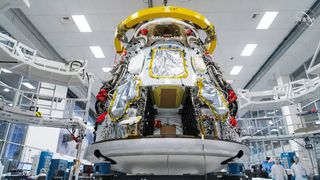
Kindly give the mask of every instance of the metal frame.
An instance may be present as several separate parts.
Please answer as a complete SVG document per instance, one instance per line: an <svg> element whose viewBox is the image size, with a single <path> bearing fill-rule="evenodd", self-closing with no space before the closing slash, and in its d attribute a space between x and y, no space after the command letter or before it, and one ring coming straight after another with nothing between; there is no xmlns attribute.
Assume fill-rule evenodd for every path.
<svg viewBox="0 0 320 180"><path fill-rule="evenodd" d="M266 91L259 91L255 92L247 90L242 89L238 90L238 94L240 103L240 109L241 111L240 116L245 112L249 110L273 109L278 108L300 102L311 98L315 98L319 97L320 93L320 78L318 77L312 79L302 79L288 83L283 85L275 86L272 90Z"/></svg>
<svg viewBox="0 0 320 180"><path fill-rule="evenodd" d="M0 32L0 48L1 62L1 66L13 71L18 74L32 78L34 80L42 81L67 86L72 85L81 86L85 86L87 82L87 78L88 74L86 70L87 65L87 61L83 61L83 66L76 70L70 70L68 64L55 61L44 58L37 55L37 50L33 49L22 43Z"/></svg>

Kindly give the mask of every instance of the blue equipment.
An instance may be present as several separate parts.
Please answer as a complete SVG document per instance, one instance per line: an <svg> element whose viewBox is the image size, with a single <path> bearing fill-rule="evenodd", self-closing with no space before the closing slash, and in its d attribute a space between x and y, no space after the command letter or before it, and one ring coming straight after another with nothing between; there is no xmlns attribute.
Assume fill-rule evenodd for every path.
<svg viewBox="0 0 320 180"><path fill-rule="evenodd" d="M48 172L51 162L51 161L53 154L52 152L44 151L42 151L40 155L39 160L37 171L36 173L37 175L40 174L42 168L43 170L43 167L46 171L47 172Z"/></svg>
<svg viewBox="0 0 320 180"><path fill-rule="evenodd" d="M269 162L265 160L266 161L262 161L262 166L263 170L265 170L269 176L270 172L271 174L271 168L274 164L274 162Z"/></svg>
<svg viewBox="0 0 320 180"><path fill-rule="evenodd" d="M244 174L245 170L245 168L243 164L242 163L230 162L229 164L228 162L227 169L228 174L233 175L238 175L242 176Z"/></svg>
<svg viewBox="0 0 320 180"><path fill-rule="evenodd" d="M295 152L285 152L280 154L280 159L281 163L284 167L286 169L290 169L293 163L293 159L296 155Z"/></svg>
<svg viewBox="0 0 320 180"><path fill-rule="evenodd" d="M111 172L111 164L106 162L102 162L104 163L96 163L94 164L93 173L96 174L110 174Z"/></svg>
<svg viewBox="0 0 320 180"><path fill-rule="evenodd" d="M53 179L55 177L64 178L66 173L68 162L68 161L60 159L52 159L51 162L50 169L47 176L47 179Z"/></svg>

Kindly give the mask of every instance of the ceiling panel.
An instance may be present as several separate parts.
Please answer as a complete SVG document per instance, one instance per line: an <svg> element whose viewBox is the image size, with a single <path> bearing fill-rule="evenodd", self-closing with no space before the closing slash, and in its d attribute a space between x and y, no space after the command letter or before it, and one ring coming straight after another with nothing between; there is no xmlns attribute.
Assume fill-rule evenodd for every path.
<svg viewBox="0 0 320 180"><path fill-rule="evenodd" d="M185 7L202 13L215 25L218 41L216 50L213 58L218 62L225 74L226 79L230 79L234 80L234 88L242 88L246 84L288 33L294 26L298 12L307 9L313 4L314 0L258 0L254 1L250 0L176 0L174 1L169 1L168 5L173 5ZM112 66L115 53L113 45L114 32L118 24L127 16L139 10L147 7L147 0L54 0L31 0L31 8L22 10L43 35L62 56L67 59L85 59L89 61L89 71L92 71L99 80L105 78L106 74L102 72L101 67L106 66ZM72 21L61 21L63 16L69 17L74 14L81 14L85 15L91 27L93 32L89 33L80 33L75 25ZM265 11L279 11L278 15L271 27L267 30L256 30L256 27ZM241 52L247 43L255 43L259 45L250 57L240 57ZM89 45L97 45L101 46L106 57L102 59L95 59L89 49ZM229 75L230 70L235 65L240 65L245 66L238 76ZM294 52L304 47L303 45L298 45L295 49L288 53L287 57L295 58ZM154 5L161 5L163 1L154 0ZM302 54L309 55L311 51L303 51ZM311 40L307 38L303 40L307 43ZM256 18L252 18L252 14L257 14ZM101 85L96 82L95 87ZM234 56L234 60L229 59Z"/></svg>

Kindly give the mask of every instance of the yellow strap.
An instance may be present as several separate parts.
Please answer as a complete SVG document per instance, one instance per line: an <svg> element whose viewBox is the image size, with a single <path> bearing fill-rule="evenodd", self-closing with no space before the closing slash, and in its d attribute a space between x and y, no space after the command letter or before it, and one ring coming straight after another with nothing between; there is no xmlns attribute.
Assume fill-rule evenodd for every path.
<svg viewBox="0 0 320 180"><path fill-rule="evenodd" d="M141 10L129 16L123 21L119 24L116 33L115 41L114 42L117 53L122 53L124 48L119 39L122 33L123 34L128 30L134 27L141 22L153 19L169 17L184 20L190 21L198 26L207 33L207 36L212 37L211 41L207 46L207 50L210 54L214 51L216 44L215 32L214 27L207 18L206 18L201 14L191 10L184 8L177 7L171 6L158 6L160 7L155 7Z"/></svg>

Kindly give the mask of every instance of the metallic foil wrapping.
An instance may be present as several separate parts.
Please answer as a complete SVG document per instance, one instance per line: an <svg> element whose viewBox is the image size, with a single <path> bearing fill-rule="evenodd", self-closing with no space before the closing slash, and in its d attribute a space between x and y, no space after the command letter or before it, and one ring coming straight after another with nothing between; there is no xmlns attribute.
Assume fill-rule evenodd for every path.
<svg viewBox="0 0 320 180"><path fill-rule="evenodd" d="M111 106L110 112L109 112L112 119L116 120L122 117L130 104L140 97L140 88L139 90L140 85L140 81L135 78L131 77L133 76L128 76L125 82L117 88L110 106Z"/></svg>
<svg viewBox="0 0 320 180"><path fill-rule="evenodd" d="M188 76L187 68L186 67L186 63L183 56L183 52L181 50L175 49L159 48L161 49L153 49L152 52L152 56L150 65L150 69L149 73L152 78L184 78Z"/></svg>
<svg viewBox="0 0 320 180"><path fill-rule="evenodd" d="M216 88L214 84L205 79L198 81L199 90L199 94L200 100L210 107L217 121L218 120L225 121L227 117L228 113L228 105L226 100L222 93Z"/></svg>

